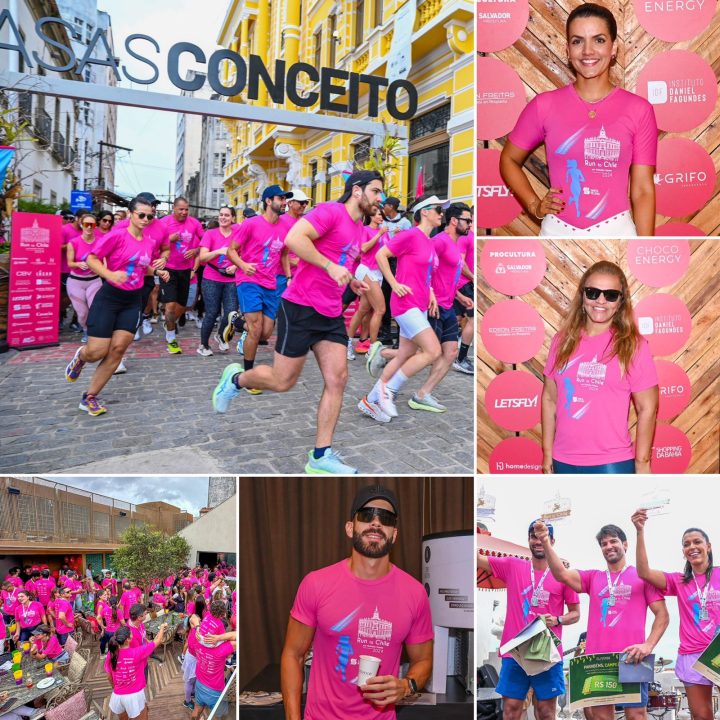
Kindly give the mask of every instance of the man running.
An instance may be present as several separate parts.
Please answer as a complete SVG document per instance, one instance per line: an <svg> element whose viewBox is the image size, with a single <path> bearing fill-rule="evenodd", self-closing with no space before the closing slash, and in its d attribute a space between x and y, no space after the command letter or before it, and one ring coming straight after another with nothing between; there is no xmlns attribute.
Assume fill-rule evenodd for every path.
<svg viewBox="0 0 720 720"><path fill-rule="evenodd" d="M380 201L383 185L382 176L376 171L363 170L352 173L345 182L345 192L338 201L319 204L306 218L297 221L286 239L288 249L297 254L300 260L293 279L281 301L273 366L259 366L247 371L237 363L228 365L212 395L214 410L224 413L243 387L286 392L296 384L310 350L315 354L325 386L318 404L316 445L309 453L305 471L312 474L357 474L357 469L345 464L331 446L334 432L342 406L343 394L347 381L346 347L348 338L342 313L342 291L348 283L360 294L368 287L353 278L352 269L363 239L363 218L370 215Z"/></svg>
<svg viewBox="0 0 720 720"><path fill-rule="evenodd" d="M458 321L459 327L462 322L458 355L453 365L453 370L467 374L474 374L474 367L468 356L469 349L473 342L475 326L474 319L474 304L468 306L456 299L454 303L454 308ZM458 291L465 297L474 300L475 237L472 231L472 211L470 211L470 221L467 225L467 232L463 235L459 233L459 243L464 259L461 275L458 284Z"/></svg>

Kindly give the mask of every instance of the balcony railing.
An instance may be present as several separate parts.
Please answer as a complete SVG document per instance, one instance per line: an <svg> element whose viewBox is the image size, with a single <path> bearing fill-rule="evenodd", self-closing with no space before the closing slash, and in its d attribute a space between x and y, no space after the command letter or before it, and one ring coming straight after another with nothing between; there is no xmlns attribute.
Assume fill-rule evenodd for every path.
<svg viewBox="0 0 720 720"><path fill-rule="evenodd" d="M47 146L51 145L52 120L49 114L44 110L40 108L36 108L35 114L34 127L35 134L39 142Z"/></svg>
<svg viewBox="0 0 720 720"><path fill-rule="evenodd" d="M32 95L29 93L18 93L18 104L20 120L22 122L31 122L32 118Z"/></svg>
<svg viewBox="0 0 720 720"><path fill-rule="evenodd" d="M52 153L59 162L63 164L67 164L68 149L64 135L58 131L53 131L52 149Z"/></svg>

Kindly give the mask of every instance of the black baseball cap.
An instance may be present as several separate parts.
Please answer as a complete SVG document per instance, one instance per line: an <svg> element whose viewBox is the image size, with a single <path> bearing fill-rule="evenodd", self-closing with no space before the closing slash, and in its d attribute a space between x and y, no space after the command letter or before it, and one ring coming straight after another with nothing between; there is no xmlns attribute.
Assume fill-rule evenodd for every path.
<svg viewBox="0 0 720 720"><path fill-rule="evenodd" d="M257 213L251 208L245 208L243 209L242 214L245 219L250 218L256 216Z"/></svg>
<svg viewBox="0 0 720 720"><path fill-rule="evenodd" d="M279 185L271 185L264 190L262 194L262 200L263 204L266 199L278 196L283 197L286 199L289 199L293 197L293 193L290 191L286 191L282 189Z"/></svg>
<svg viewBox="0 0 720 720"><path fill-rule="evenodd" d="M400 201L397 197L389 196L391 197L387 197L383 203L383 205L389 205L393 207L396 211L399 207L400 205Z"/></svg>
<svg viewBox="0 0 720 720"><path fill-rule="evenodd" d="M390 503L396 515L399 515L399 503L395 494L390 490L380 485L372 485L361 488L355 495L351 508L350 518L352 519L358 511L367 505L367 503L374 499L383 499Z"/></svg>
<svg viewBox="0 0 720 720"><path fill-rule="evenodd" d="M51 629L48 625L44 624L39 624L31 633L31 635L36 636L42 634L51 634Z"/></svg>
<svg viewBox="0 0 720 720"><path fill-rule="evenodd" d="M534 525L538 522L543 521L547 528L550 538L554 538L554 528L552 524L546 521L542 520L542 517L532 521L529 526L528 531L529 536L533 531Z"/></svg>
<svg viewBox="0 0 720 720"><path fill-rule="evenodd" d="M345 190L338 202L345 203L350 197L352 193L352 188L356 186L364 187L374 180L378 180L383 181L383 177L378 171L372 170L360 170L352 173L347 179L345 183Z"/></svg>
<svg viewBox="0 0 720 720"><path fill-rule="evenodd" d="M160 203L160 202L152 193L148 192L140 192L136 197L136 199L141 200L151 205L156 205Z"/></svg>

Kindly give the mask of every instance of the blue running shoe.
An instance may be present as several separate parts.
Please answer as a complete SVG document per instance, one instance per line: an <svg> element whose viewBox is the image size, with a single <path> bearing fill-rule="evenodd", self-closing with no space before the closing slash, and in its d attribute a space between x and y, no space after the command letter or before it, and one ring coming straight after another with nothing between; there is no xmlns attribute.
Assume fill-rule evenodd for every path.
<svg viewBox="0 0 720 720"><path fill-rule="evenodd" d="M212 394L212 401L213 407L216 412L222 413L226 412L232 399L239 394L239 390L232 381L233 376L244 371L244 367L236 362L227 366L223 372L219 382Z"/></svg>
<svg viewBox="0 0 720 720"><path fill-rule="evenodd" d="M244 351L244 342L247 337L247 331L243 331L237 343L236 348L238 354L243 355Z"/></svg>
<svg viewBox="0 0 720 720"><path fill-rule="evenodd" d="M305 467L306 474L325 474L348 475L359 474L357 469L342 462L342 457L331 449L327 449L324 455L319 459L315 459L313 450L309 451L308 456L308 462Z"/></svg>

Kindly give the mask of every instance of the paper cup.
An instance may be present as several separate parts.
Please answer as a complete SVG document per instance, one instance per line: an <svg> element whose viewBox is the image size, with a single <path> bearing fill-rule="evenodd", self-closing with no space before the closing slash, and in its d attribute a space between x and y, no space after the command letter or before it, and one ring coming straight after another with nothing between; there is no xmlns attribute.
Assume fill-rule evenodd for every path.
<svg viewBox="0 0 720 720"><path fill-rule="evenodd" d="M375 677L377 674L381 660L375 657L366 655L360 655L359 662L358 685L359 686L365 685L369 679Z"/></svg>

